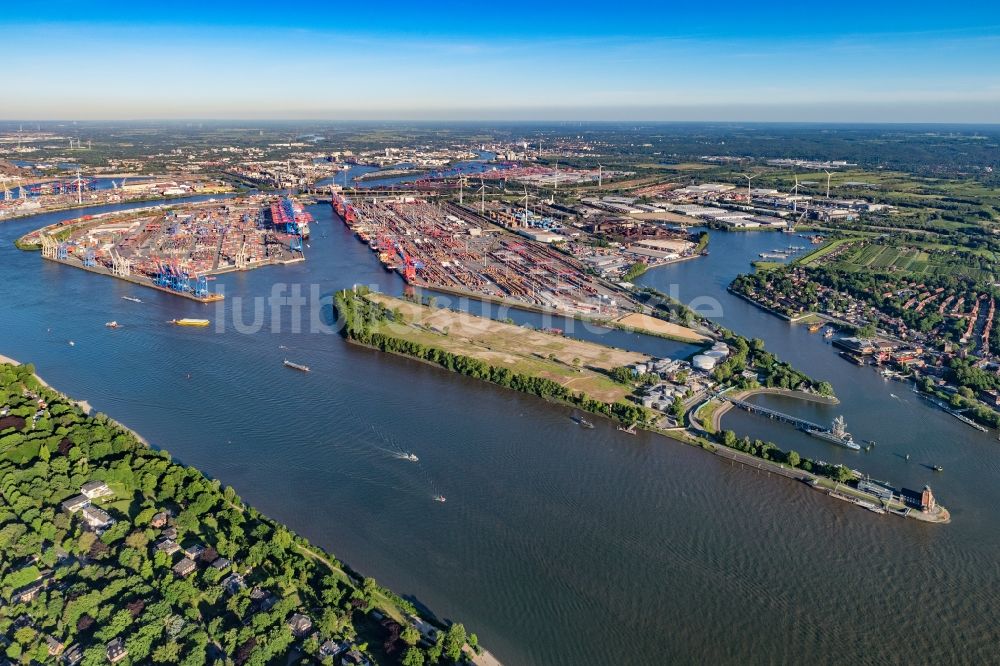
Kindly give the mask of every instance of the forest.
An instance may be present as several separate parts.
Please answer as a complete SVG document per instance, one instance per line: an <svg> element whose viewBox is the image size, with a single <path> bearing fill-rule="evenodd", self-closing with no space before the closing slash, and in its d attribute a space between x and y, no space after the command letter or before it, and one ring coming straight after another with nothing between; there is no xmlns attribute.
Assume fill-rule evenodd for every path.
<svg viewBox="0 0 1000 666"><path fill-rule="evenodd" d="M174 461L167 452L146 446L131 432L100 413L90 417L65 396L41 384L30 365L0 365L0 586L0 632L6 657L13 663L126 664L240 665L245 664L423 664L463 662L478 647L476 636L457 623L445 627L419 616L412 604L347 567L303 538L242 502L234 489Z"/></svg>

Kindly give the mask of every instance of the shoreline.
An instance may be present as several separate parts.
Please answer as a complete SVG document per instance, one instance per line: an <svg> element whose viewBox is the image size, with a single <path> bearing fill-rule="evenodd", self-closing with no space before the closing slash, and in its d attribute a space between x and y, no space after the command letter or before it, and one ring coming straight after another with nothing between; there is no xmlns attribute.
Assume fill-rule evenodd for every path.
<svg viewBox="0 0 1000 666"><path fill-rule="evenodd" d="M35 368L34 376L41 385L57 393L69 402L76 405L88 416L92 416L95 410L91 404L85 399L77 399L72 397L51 385L40 376ZM144 445L150 448L155 448L143 436L133 429L105 414L108 421L128 432ZM18 366L26 365L17 360L0 353L0 364L6 364Z"/></svg>
<svg viewBox="0 0 1000 666"><path fill-rule="evenodd" d="M275 525L282 527L301 539L292 544L299 551L312 558L317 559L333 572L340 572L349 579L352 585L359 587L362 586L366 578L357 570L346 563L342 562L324 548L312 544L308 539L284 523L272 519L265 514L259 514ZM167 450L152 445L147 440L132 429L104 413L101 413L108 423L119 428L136 438L136 440L147 449L167 454L172 464L193 470L206 479L222 481L216 477L207 476L201 469L185 463L178 462ZM85 411L85 416L93 418L92 408L85 400L77 400L47 383L35 372L32 364L24 364L15 359L0 353L0 365L5 364L21 367L25 365L32 365L32 375L43 387ZM394 591L376 587L378 598L384 606L376 606L376 610L380 610L403 622L409 619L404 608L401 608L393 600ZM431 610L421 606L413 616L415 622L423 622L443 633L451 623L442 620ZM500 661L485 648L477 655L466 643L462 652L477 666L502 666ZM243 512L248 510L256 511L253 507L242 502L240 507L234 507Z"/></svg>
<svg viewBox="0 0 1000 666"><path fill-rule="evenodd" d="M164 197L144 197L114 202L97 202L93 201L51 208L42 208L17 214L0 216L0 224L8 221L21 220L39 215L113 205L119 205L136 203L166 202L200 196L228 196L236 193L236 190L229 190L218 193L194 193L183 195Z"/></svg>
<svg viewBox="0 0 1000 666"><path fill-rule="evenodd" d="M859 503L862 508L880 507L880 499L819 474L725 446L701 435L714 438L718 428L711 432L694 418L695 413L713 402L716 398L711 398L687 413L690 426L667 429L658 428L647 416L630 421L613 410L597 411L598 401L602 407L613 407L581 392L579 403L564 396L537 392L517 383L505 383L492 379L492 373L499 368L488 361L435 347L433 344L421 343L420 347L432 355L411 353L407 347L397 348L398 344L380 346L358 338L349 325L340 333L348 343L427 364L456 374L528 395L533 395L551 403L564 405L607 418L614 423L669 437L756 468L774 472L806 483L816 490L832 490L830 494L837 498ZM771 393L826 404L839 404L839 398L786 389L764 387L734 393L741 397ZM950 521L950 515L943 506L935 509L933 514L920 513L919 517L907 507L900 505L897 509L887 506L886 511L904 517L918 518L926 522L942 523ZM452 361L466 359L476 361L486 367L487 373L463 371L461 363L445 362L437 357L438 352L448 353ZM377 332L382 339L405 344L413 343L405 336ZM338 292L337 309L341 308L340 295L347 297L350 291ZM362 328L361 335L366 338L375 337ZM542 377L526 373L525 378L536 380ZM720 423L722 414L713 417L713 423ZM727 400L724 405L733 406Z"/></svg>

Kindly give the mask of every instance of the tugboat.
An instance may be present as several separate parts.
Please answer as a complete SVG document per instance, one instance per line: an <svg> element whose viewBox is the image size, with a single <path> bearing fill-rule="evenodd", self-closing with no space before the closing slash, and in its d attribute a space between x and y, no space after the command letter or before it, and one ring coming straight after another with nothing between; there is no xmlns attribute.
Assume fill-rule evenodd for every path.
<svg viewBox="0 0 1000 666"><path fill-rule="evenodd" d="M811 435L818 438L852 450L860 450L861 448L853 439L853 437L846 429L844 420L842 416L838 416L833 422L830 430L807 429L806 432Z"/></svg>

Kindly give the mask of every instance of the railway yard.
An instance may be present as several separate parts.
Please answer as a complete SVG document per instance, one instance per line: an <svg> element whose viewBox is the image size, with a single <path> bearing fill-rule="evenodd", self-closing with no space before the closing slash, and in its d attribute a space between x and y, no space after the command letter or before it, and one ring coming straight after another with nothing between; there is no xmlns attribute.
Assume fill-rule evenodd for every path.
<svg viewBox="0 0 1000 666"><path fill-rule="evenodd" d="M200 301L221 300L221 294L213 293L209 286L212 275L234 270L248 270L262 266L303 260L302 240L308 233L309 217L294 200L256 196L243 198L150 208L73 219L34 231L18 240L23 249L40 249L44 258L137 283Z"/></svg>
<svg viewBox="0 0 1000 666"><path fill-rule="evenodd" d="M453 204L436 205L414 198L372 199L350 202L335 194L333 206L361 241L369 244L387 270L399 271L409 284L442 291L504 301L565 314L611 318L635 308L623 291L588 274L581 262L546 243L533 241L498 227L469 209Z"/></svg>

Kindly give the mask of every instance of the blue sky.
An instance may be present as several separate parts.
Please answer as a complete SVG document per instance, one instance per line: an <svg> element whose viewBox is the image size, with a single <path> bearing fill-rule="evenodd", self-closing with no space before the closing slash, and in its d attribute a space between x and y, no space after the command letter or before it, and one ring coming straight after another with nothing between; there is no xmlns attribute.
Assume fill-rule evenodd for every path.
<svg viewBox="0 0 1000 666"><path fill-rule="evenodd" d="M324 3L319 2L157 3L155 8L120 2L74 3L54 1L4 7L0 16L0 57L9 79L0 99L0 119L193 118L695 120L793 121L1000 122L1000 9L992 4L931 5L918 2L734 3L659 2L591 3L501 1Z"/></svg>

